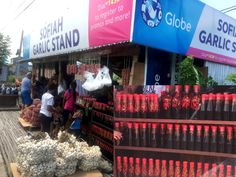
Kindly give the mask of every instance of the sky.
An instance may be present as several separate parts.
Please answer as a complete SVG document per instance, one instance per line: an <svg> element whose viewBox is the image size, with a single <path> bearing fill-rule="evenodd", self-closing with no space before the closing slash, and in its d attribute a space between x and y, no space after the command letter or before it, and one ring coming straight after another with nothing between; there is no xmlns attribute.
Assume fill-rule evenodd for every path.
<svg viewBox="0 0 236 177"><path fill-rule="evenodd" d="M6 0L0 0L0 32L11 37L11 54L12 52L11 58L16 56L16 52L20 45L21 33L23 29L25 30L29 29L33 26L37 25L38 20L42 19L48 15L48 11L52 16L53 12L53 8L56 3L57 9L62 8L66 5L59 5L62 4L63 0ZM200 0L203 2L219 10L220 10L236 5L236 0ZM236 10L226 13L227 15L231 16L236 19ZM38 10L44 8L43 12ZM78 3L81 0L74 0ZM71 0L67 0L68 5ZM37 16L34 15L37 14Z"/></svg>

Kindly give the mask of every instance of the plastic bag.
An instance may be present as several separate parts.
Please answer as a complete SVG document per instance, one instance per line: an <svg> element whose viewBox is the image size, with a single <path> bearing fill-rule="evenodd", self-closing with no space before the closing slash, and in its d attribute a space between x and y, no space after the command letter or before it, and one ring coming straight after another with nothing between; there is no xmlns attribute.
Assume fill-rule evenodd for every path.
<svg viewBox="0 0 236 177"><path fill-rule="evenodd" d="M99 89L101 86L99 82L100 81L95 80L93 76L94 74L95 73L91 73L86 71L84 74L84 76L86 79L86 80L82 86L85 90L89 91L93 91Z"/></svg>
<svg viewBox="0 0 236 177"><path fill-rule="evenodd" d="M102 78L103 76L102 80L102 84L106 86L110 86L112 83L112 81L109 73L109 69L105 66L100 70L102 73Z"/></svg>
<svg viewBox="0 0 236 177"><path fill-rule="evenodd" d="M77 118L78 119L75 119L72 123L70 127L70 129L74 130L75 129L80 129L81 119Z"/></svg>

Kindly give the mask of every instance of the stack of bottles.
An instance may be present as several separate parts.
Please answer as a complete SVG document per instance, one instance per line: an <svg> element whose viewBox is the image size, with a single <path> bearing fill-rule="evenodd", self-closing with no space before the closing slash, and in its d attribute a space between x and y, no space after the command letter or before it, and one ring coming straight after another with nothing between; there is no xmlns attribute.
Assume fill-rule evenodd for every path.
<svg viewBox="0 0 236 177"><path fill-rule="evenodd" d="M113 132L107 130L100 127L96 125L92 124L91 128L93 133L102 138L102 139L106 139L110 141L111 142L113 142Z"/></svg>
<svg viewBox="0 0 236 177"><path fill-rule="evenodd" d="M128 118L164 118L187 119L212 120L217 120L236 121L236 94L222 93L212 93L206 94L200 92L200 86L196 85L192 88L188 85L183 86L179 85L175 85L173 90L170 85L167 85L160 95L156 94L132 94L116 93L115 98L115 117Z"/></svg>
<svg viewBox="0 0 236 177"><path fill-rule="evenodd" d="M236 126L210 125L204 125L182 124L168 124L160 123L162 124L154 123L133 123L115 122L115 130L122 132L123 136L123 139L115 143L118 145L133 146L140 147L138 146L149 147L172 148L179 149L185 149L202 151L206 151L228 153L236 153Z"/></svg>
<svg viewBox="0 0 236 177"><path fill-rule="evenodd" d="M164 160L149 158L130 157L126 156L116 156L116 171L117 177L229 177L236 176L236 167L235 165L219 163L220 164L214 163L206 163L190 161L184 161Z"/></svg>

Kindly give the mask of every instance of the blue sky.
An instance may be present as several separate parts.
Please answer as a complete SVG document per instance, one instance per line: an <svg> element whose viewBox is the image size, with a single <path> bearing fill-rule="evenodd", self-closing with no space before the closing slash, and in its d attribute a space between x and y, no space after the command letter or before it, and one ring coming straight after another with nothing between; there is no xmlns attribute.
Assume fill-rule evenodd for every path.
<svg viewBox="0 0 236 177"><path fill-rule="evenodd" d="M236 5L236 0L200 0L210 6L216 8L214 9L220 10ZM236 19L236 9L232 11L227 13L226 14Z"/></svg>

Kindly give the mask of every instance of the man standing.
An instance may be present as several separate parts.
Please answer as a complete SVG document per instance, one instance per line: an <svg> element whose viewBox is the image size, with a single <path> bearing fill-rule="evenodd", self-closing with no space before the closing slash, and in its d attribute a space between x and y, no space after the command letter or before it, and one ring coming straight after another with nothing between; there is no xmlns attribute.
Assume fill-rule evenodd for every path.
<svg viewBox="0 0 236 177"><path fill-rule="evenodd" d="M31 79L32 75L29 71L23 79L21 85L21 96L22 100L23 108L32 104L31 93Z"/></svg>

